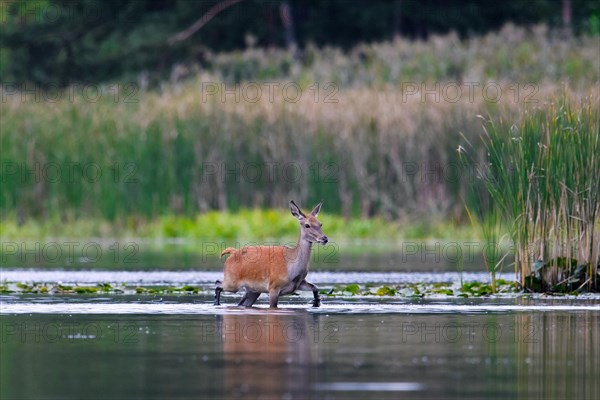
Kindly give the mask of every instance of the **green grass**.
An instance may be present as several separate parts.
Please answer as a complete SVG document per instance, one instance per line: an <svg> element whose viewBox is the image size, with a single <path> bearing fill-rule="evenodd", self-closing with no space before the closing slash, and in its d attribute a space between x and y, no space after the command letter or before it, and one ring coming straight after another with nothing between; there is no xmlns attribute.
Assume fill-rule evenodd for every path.
<svg viewBox="0 0 600 400"><path fill-rule="evenodd" d="M5 240L41 240L51 238L92 238L189 239L262 242L272 240L296 240L299 231L297 222L287 210L277 210L246 209L236 212L226 212L212 211L191 217L168 215L149 220L131 217L116 221L80 218L67 221L56 218L41 220L31 220L19 225L15 216L5 218L0 221L1 237ZM324 208L319 218L323 225L323 229L331 239L345 241L374 241L439 239L444 240L474 239L477 234L474 228L466 224L458 225L443 221L424 223L389 221L382 218L345 218L338 215L327 213Z"/></svg>

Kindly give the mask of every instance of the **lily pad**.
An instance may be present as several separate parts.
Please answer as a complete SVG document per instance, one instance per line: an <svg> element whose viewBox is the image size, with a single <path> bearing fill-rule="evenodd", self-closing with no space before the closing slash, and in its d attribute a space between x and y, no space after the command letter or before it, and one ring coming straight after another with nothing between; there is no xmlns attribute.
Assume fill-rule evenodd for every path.
<svg viewBox="0 0 600 400"><path fill-rule="evenodd" d="M383 286L379 288L376 293L379 296L393 296L396 294L396 290L387 286Z"/></svg>
<svg viewBox="0 0 600 400"><path fill-rule="evenodd" d="M353 295L357 295L360 291L360 286L357 284L349 284L351 285L347 285L343 290L343 291L351 293Z"/></svg>

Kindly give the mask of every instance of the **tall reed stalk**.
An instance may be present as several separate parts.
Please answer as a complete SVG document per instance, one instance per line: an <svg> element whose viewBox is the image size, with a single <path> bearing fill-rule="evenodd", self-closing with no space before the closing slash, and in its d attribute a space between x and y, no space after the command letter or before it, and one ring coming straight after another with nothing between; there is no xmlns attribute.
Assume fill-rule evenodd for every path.
<svg viewBox="0 0 600 400"><path fill-rule="evenodd" d="M492 293L496 293L497 286L496 283L496 274L500 271L502 264L508 253L503 254L502 245L502 232L503 226L500 213L498 207L486 201L474 201L470 208L466 203L466 211L472 225L477 229L481 236L481 240L483 247L483 258L486 270L490 273ZM476 198L483 194L480 192L475 194Z"/></svg>

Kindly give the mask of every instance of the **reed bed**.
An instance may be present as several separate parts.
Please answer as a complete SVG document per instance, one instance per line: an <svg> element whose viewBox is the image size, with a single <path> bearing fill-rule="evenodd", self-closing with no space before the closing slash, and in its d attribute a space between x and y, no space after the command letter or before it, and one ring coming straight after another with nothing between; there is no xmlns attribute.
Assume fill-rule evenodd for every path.
<svg viewBox="0 0 600 400"><path fill-rule="evenodd" d="M388 218L464 218L462 199L472 183L472 175L461 176L461 160L456 150L462 135L474 142L481 132L480 114L518 123L528 105L506 95L497 102L489 102L480 96L470 101L467 95L453 103L442 101L422 101L418 95L404 98L396 89L342 89L337 94L338 103L317 103L312 96L302 97L297 103L288 103L275 93L273 103L265 96L255 103L220 101L218 94L202 102L201 85L215 77L204 76L187 86L157 93L140 93L139 103L114 103L110 98L91 103L80 99L55 104L10 102L3 104L2 133L2 193L0 207L4 215L41 218L56 214L66 219L84 216L113 220L131 214L151 218L169 213L191 215L201 212L249 207L282 208L292 197L304 204L325 200L329 211L349 216L381 215ZM561 89L547 84L539 89L539 101L557 96ZM570 91L569 96L576 98L581 96ZM502 85L508 92L509 82Z"/></svg>
<svg viewBox="0 0 600 400"><path fill-rule="evenodd" d="M132 86L102 85L87 93L79 85L58 93L59 100L49 100L48 92L8 93L6 85L2 87L1 150L2 157L0 211L3 218L19 222L57 218L65 222L94 217L118 224L127 219L150 221L160 216L173 215L189 217L213 210L239 210L246 207L283 209L291 198L307 206L324 199L327 211L345 216L381 216L387 219L423 223L442 220L467 223L463 202L476 183L474 175L461 171L462 160L456 146L465 138L482 150L480 115L517 127L532 116L529 111L565 95L577 112L579 101L587 96L598 96L600 61L597 56L598 37L564 38L540 25L528 30L508 25L498 33L462 40L452 34L415 42L399 39L391 42L361 45L346 53L337 49L308 47L298 61L282 50L255 49L225 54L207 54L206 66L180 66L174 69L172 79L156 90L144 90L143 78ZM263 92L256 98L257 85Z"/></svg>
<svg viewBox="0 0 600 400"><path fill-rule="evenodd" d="M523 287L535 291L561 291L598 290L600 251L600 180L598 176L600 169L600 117L598 97L587 97L575 102L564 95L540 107L528 111L520 123L494 118L486 120L481 142L484 147L476 150L485 161L477 171L492 201L492 206L486 209L497 211L512 224L509 229L514 245L515 267Z"/></svg>

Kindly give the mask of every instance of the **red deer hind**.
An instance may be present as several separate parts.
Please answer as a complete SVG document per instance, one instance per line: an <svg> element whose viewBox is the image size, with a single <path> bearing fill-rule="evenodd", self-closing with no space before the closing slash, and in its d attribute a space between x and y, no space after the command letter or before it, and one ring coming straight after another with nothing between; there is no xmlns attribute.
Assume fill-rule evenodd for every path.
<svg viewBox="0 0 600 400"><path fill-rule="evenodd" d="M291 200L290 205L291 214L300 222L300 235L297 243L294 247L282 246L249 246L238 249L227 247L220 256L231 254L224 264L224 281L217 281L215 292L215 305L220 305L220 296L222 291L237 293L243 287L246 293L237 305L251 307L262 293L268 293L270 307L276 308L280 296L293 293L297 290L311 290L314 296L313 307L320 307L320 299L318 288L305 280L308 273L308 267L311 249L313 243L327 244L328 239L321 229L322 225L317 218L323 202L319 203L308 216L302 212L295 202Z"/></svg>

